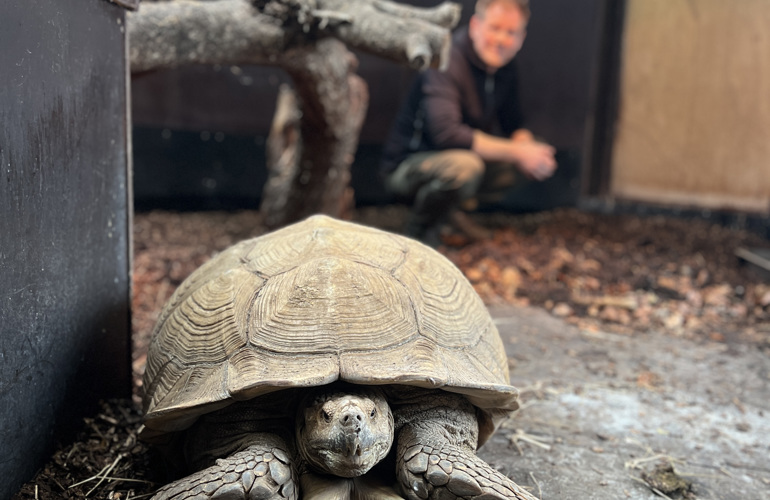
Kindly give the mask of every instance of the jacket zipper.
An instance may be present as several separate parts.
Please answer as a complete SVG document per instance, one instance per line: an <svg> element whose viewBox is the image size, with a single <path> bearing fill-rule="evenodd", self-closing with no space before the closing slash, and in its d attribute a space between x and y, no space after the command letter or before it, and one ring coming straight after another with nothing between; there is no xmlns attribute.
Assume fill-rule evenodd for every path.
<svg viewBox="0 0 770 500"><path fill-rule="evenodd" d="M495 88L495 77L493 73L487 73L485 83L485 111L484 116L486 123L490 122L493 118L495 106L495 100L494 96Z"/></svg>

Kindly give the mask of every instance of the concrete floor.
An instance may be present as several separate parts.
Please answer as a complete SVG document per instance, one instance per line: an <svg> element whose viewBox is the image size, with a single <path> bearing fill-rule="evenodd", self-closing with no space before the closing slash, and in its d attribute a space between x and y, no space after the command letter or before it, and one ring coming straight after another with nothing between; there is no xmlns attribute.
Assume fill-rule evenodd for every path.
<svg viewBox="0 0 770 500"><path fill-rule="evenodd" d="M682 498L677 492L659 496L640 477L662 460L672 463L677 476L692 483L693 498L770 500L770 357L755 346L700 342L654 334L627 336L598 332L583 332L537 308L495 308L491 309L511 360L511 381L522 391L522 409L502 426L478 454L543 500L556 499L596 500Z"/></svg>

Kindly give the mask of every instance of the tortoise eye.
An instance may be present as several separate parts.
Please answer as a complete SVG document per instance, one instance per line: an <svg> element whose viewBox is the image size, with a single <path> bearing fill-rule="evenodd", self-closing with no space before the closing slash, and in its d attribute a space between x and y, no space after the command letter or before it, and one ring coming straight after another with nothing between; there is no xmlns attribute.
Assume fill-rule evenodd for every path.
<svg viewBox="0 0 770 500"><path fill-rule="evenodd" d="M370 418L374 418L375 417L377 412L376 408L372 409L372 410L370 414Z"/></svg>
<svg viewBox="0 0 770 500"><path fill-rule="evenodd" d="M331 416L326 410L322 409L321 412L321 414L323 418L327 423L331 421Z"/></svg>

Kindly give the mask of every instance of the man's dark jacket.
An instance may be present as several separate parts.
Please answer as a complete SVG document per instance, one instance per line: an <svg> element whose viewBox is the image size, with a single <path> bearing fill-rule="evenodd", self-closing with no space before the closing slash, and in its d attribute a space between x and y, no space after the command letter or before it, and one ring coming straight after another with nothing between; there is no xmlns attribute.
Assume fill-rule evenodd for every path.
<svg viewBox="0 0 770 500"><path fill-rule="evenodd" d="M420 151L432 151L450 149L471 149L473 130L478 129L491 134L508 137L523 124L518 99L518 78L514 61L492 73L487 71L486 66L474 51L468 33L468 27L463 27L453 35L449 66L445 72L429 69L418 75L398 115L383 149L381 172L387 174L393 171L409 154Z"/></svg>

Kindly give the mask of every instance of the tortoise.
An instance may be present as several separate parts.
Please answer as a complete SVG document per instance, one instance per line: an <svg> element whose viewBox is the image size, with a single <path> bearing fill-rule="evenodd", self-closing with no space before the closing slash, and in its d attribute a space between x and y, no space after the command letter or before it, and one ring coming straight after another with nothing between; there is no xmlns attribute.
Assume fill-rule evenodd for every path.
<svg viewBox="0 0 770 500"><path fill-rule="evenodd" d="M516 389L509 384L507 358L497 329L478 295L459 270L438 252L412 239L372 228L319 215L268 234L233 245L200 267L179 286L162 311L153 332L143 381L145 418L142 438L161 444L170 462L184 467L189 474L159 489L155 499L410 499L532 500L533 496L475 455L476 448L487 440L501 420L518 408Z"/></svg>

